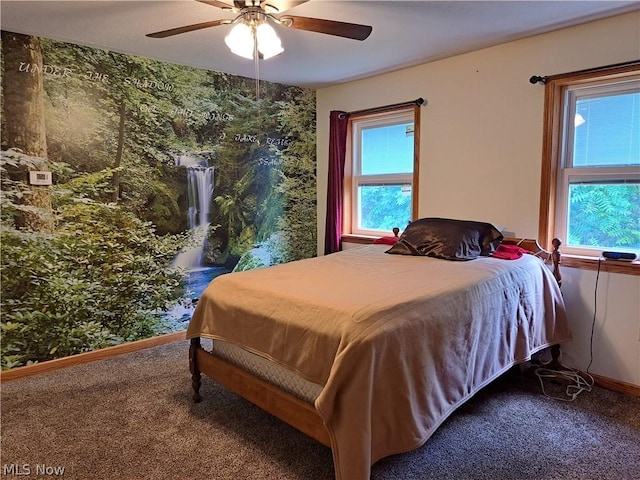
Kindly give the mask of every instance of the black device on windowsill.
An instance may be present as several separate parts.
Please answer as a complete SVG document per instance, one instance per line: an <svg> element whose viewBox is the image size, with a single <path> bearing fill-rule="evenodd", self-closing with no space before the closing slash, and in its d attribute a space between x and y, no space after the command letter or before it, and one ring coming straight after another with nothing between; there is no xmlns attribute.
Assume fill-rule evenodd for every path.
<svg viewBox="0 0 640 480"><path fill-rule="evenodd" d="M609 251L605 251L601 254L604 258L610 260L627 261L631 262L637 259L637 255L635 253L623 252Z"/></svg>

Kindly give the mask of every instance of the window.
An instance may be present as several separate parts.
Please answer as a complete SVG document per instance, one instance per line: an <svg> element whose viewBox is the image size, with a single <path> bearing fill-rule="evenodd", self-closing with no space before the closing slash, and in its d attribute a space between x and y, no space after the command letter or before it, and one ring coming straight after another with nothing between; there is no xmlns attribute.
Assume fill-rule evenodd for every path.
<svg viewBox="0 0 640 480"><path fill-rule="evenodd" d="M597 257L605 250L625 251L640 254L640 72L637 65L557 77L547 80L546 116L541 204L541 238L547 247L554 236L563 239L563 253Z"/></svg>
<svg viewBox="0 0 640 480"><path fill-rule="evenodd" d="M414 217L417 194L417 168L418 136L416 135L418 107L410 108L352 118L350 123L351 158L346 161L350 164L350 174L345 175L347 198L344 208L350 210L345 216L347 224L345 230L353 234L381 236L389 234L395 226L402 230Z"/></svg>

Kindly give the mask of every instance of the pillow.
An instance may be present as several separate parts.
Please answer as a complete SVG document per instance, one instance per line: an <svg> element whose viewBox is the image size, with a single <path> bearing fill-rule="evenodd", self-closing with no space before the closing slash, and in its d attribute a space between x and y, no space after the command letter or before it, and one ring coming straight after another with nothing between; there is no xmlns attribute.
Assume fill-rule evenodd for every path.
<svg viewBox="0 0 640 480"><path fill-rule="evenodd" d="M478 257L491 255L501 243L503 236L492 224L483 222L438 218L423 218L409 224L395 245L390 248L386 253L419 256L427 256L450 260L470 260Z"/></svg>

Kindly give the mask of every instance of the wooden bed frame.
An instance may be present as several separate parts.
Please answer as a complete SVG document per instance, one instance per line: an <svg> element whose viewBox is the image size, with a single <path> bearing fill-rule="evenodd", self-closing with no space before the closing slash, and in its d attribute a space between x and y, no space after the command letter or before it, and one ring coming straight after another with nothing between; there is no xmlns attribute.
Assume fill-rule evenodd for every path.
<svg viewBox="0 0 640 480"><path fill-rule="evenodd" d="M202 347L200 337L191 338L189 354L190 371L192 376L193 398L194 402L200 402L201 373L204 374L259 407L321 443L331 448L329 434L321 417L313 405L298 398L222 359L208 352ZM561 243L559 239L555 238L552 243L554 248L552 252L543 249L536 240L528 239L505 238L502 243L510 245L517 245L542 258L547 262L551 260L553 264L553 274L559 285L561 284L560 263L561 254L559 250ZM552 365L560 365L559 361L560 349L558 344L551 347Z"/></svg>

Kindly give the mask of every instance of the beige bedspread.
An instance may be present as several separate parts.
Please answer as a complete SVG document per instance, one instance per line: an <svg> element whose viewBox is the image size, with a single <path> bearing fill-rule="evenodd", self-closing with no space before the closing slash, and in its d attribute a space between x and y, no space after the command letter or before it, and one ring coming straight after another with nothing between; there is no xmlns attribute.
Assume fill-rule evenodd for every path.
<svg viewBox="0 0 640 480"><path fill-rule="evenodd" d="M548 345L569 341L570 335L560 290L546 266L538 258L528 255L514 261L486 258L463 262L385 254L386 245L373 245L325 256L216 278L203 293L186 335L221 339L244 347L299 373L305 378L325 386L314 404L324 421L331 438L337 480L369 480L370 466L382 457L415 449L426 441L451 412L474 393L510 367Z"/></svg>

